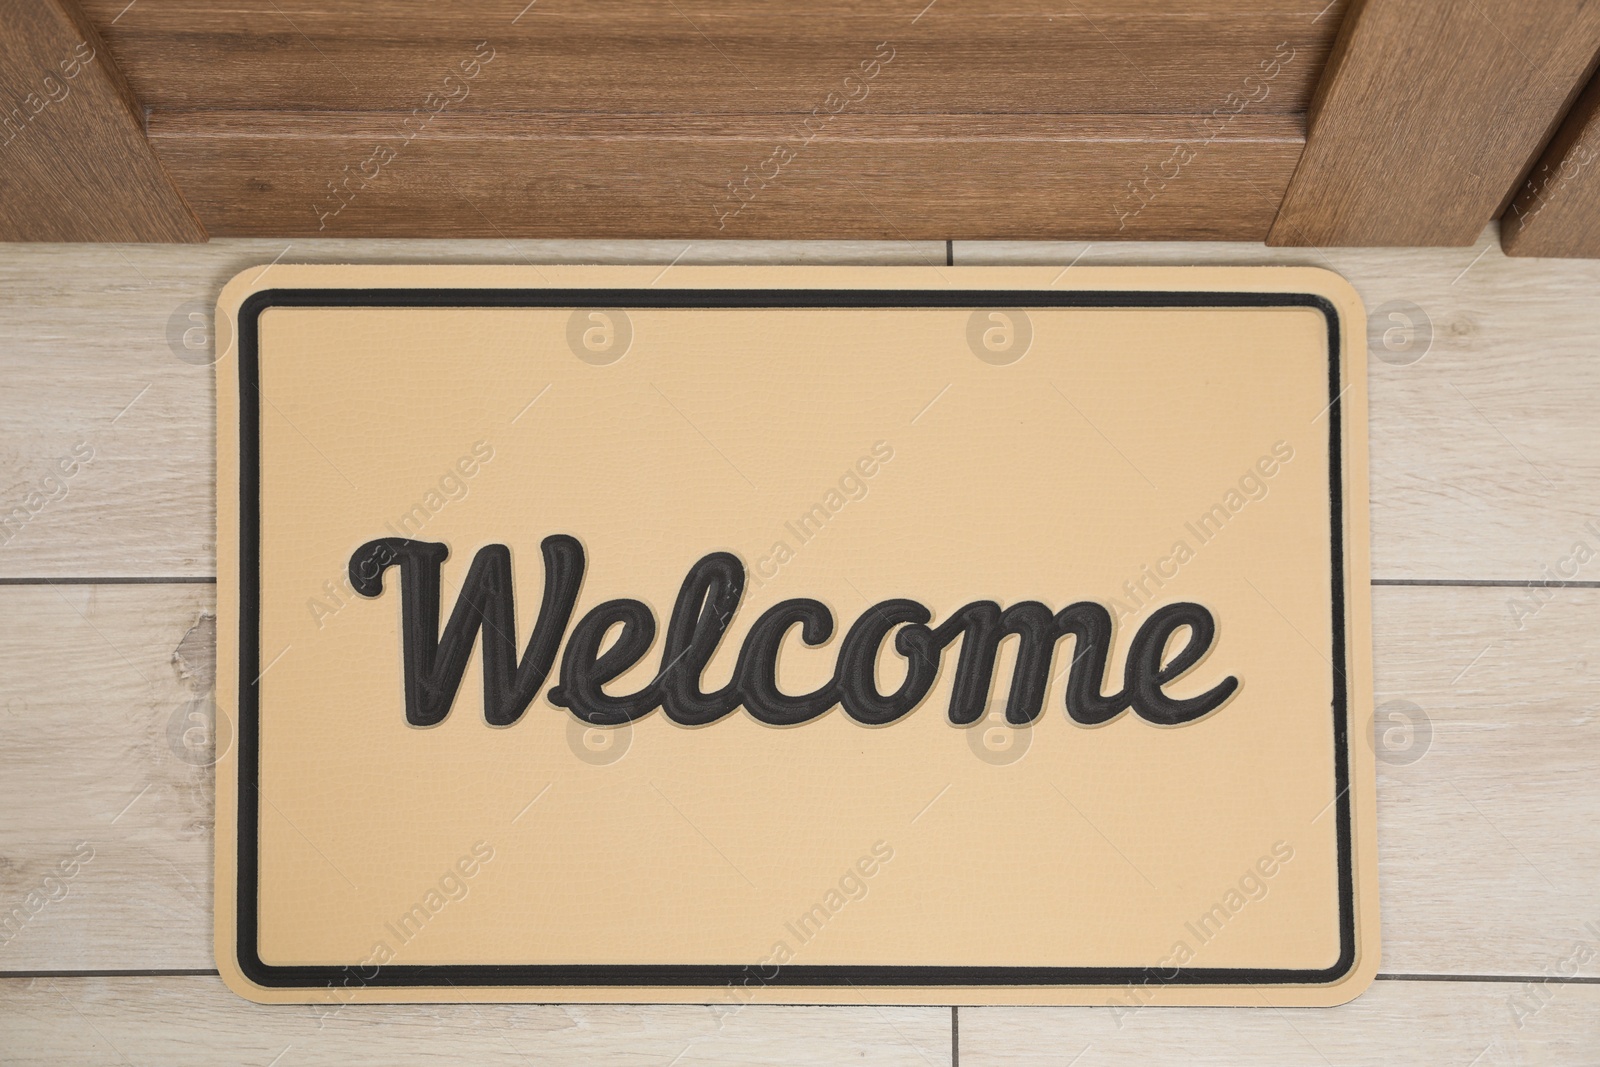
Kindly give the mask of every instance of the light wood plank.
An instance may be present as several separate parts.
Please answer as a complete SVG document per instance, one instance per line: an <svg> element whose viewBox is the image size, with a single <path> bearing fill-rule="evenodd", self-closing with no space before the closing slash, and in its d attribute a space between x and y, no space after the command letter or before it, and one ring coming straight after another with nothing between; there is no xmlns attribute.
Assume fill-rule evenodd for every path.
<svg viewBox="0 0 1600 1067"><path fill-rule="evenodd" d="M1308 144L1268 240L1274 245L1470 245L1501 208L1591 73L1600 39L1600 9L1582 0L1476 0L1469 4L1420 4L1404 0L1365 0L1343 27L1308 114Z"/></svg>
<svg viewBox="0 0 1600 1067"><path fill-rule="evenodd" d="M1046 280L1070 264L1295 264L1335 269L1356 286L1368 309L1373 576L1380 578L1535 581L1564 557L1591 520L1600 519L1600 422L1593 417L1593 398L1600 395L1600 362L1594 358L1594 338L1600 334L1600 263L1507 259L1490 228L1472 249L1273 249L1241 244L1157 243L956 243L956 265L1041 263L1050 265ZM1600 580L1600 562L1592 562L1575 577Z"/></svg>
<svg viewBox="0 0 1600 1067"><path fill-rule="evenodd" d="M1378 701L1409 700L1425 717L1432 736L1419 760L1389 749L1379 763L1380 873L1385 972L1420 974L1539 974L1600 914L1600 838L1580 830L1600 820L1600 800L1591 768L1600 765L1600 725L1592 710L1600 661L1600 589L1557 589L1519 628L1508 603L1521 590L1500 588L1380 587L1374 593ZM96 850L61 900L42 907L0 951L0 970L203 968L211 966L209 915L212 807L211 776L169 732L175 719L183 724L197 685L178 669L205 663L210 632L203 626L184 642L210 604L210 586L0 586L0 618L29 621L3 630L0 659L10 710L0 721L0 831L0 903L9 907L41 884L45 873L85 840Z"/></svg>
<svg viewBox="0 0 1600 1067"><path fill-rule="evenodd" d="M212 967L207 943L211 912L213 778L203 736L191 733L191 702L209 691L203 675L209 657L214 678L214 621L208 629L202 616L215 610L211 585L0 586L0 677L5 679L0 721L0 892L0 970ZM83 860L74 874L63 873L62 864L77 855Z"/></svg>
<svg viewBox="0 0 1600 1067"><path fill-rule="evenodd" d="M1596 76L1572 109L1502 217L1502 242L1508 256L1600 257L1600 76Z"/></svg>
<svg viewBox="0 0 1600 1067"><path fill-rule="evenodd" d="M1374 589L1375 694L1382 737L1377 736L1382 972L1406 974L1540 974L1600 917L1600 836L1585 830L1600 821L1600 791L1593 772L1600 763L1600 721L1593 713L1600 681L1600 588L1544 589L1533 597L1519 588L1381 587ZM1583 971L1600 977L1600 953ZM1600 536L1589 533L1588 546L1600 552ZM1533 615L1512 606L1538 602Z"/></svg>
<svg viewBox="0 0 1600 1067"><path fill-rule="evenodd" d="M152 142L210 232L219 236L795 238L903 239L1085 237L1259 240L1265 236L1305 141L1300 116L1262 113L1209 121L1198 115L883 115L838 104L826 119L803 112L777 115L531 115L460 112L404 123L390 113L155 112L148 125ZM1159 180L1172 169L1184 180Z"/></svg>
<svg viewBox="0 0 1600 1067"><path fill-rule="evenodd" d="M145 138L140 107L91 23L78 11L76 0L0 0L0 126L0 241L204 241L205 232L168 177Z"/></svg>
<svg viewBox="0 0 1600 1067"><path fill-rule="evenodd" d="M716 1065L860 1063L872 1067L940 1067L951 1062L950 1011L946 1008L528 1005L365 1005L341 1010L309 1006L260 1007L233 995L214 977L0 979L0 1043L7 1065L160 1063L172 1066L241 1063L295 1067L302 1064L481 1065L641 1064Z"/></svg>
<svg viewBox="0 0 1600 1067"><path fill-rule="evenodd" d="M960 1063L966 1067L1042 1065L1084 1067L1177 1063L1203 1065L1295 1067L1387 1067L1398 1062L1487 1067L1509 1064L1590 1064L1600 1043L1600 987L1592 985L1547 985L1534 988L1525 983L1379 982L1354 1002L1337 1008L1288 1010L1168 1008L1129 1012L1103 1008L965 1008L960 1011ZM1600 954L1600 936L1591 935L1587 942ZM1520 1026L1517 1007L1524 1004Z"/></svg>

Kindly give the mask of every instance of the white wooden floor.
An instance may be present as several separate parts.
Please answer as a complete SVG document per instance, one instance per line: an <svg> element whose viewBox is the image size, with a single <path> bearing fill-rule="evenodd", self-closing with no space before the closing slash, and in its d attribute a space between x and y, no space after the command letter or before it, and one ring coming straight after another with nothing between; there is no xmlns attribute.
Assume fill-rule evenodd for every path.
<svg viewBox="0 0 1600 1067"><path fill-rule="evenodd" d="M1474 249L1305 251L1222 244L735 244L519 242L221 241L197 247L0 245L0 515L20 506L28 517L0 535L0 918L20 908L9 929L0 924L0 1064L620 1063L1191 1064L1600 1064L1600 419L1600 262L1505 259L1489 233ZM255 1007L227 993L211 970L210 919L212 780L177 737L210 682L214 559L213 377L181 337L237 269L272 262L761 262L944 263L952 250L955 264L1292 263L1328 266L1347 276L1374 310L1400 305L1429 324L1430 344L1384 312L1372 328L1372 498L1378 702L1405 701L1422 728L1380 747L1379 786L1384 975L1363 998L1339 1010L1150 1009L1122 1019L1108 1009L748 1008L729 1017L704 1007L350 1007L326 1019L309 1007ZM56 465L75 453L94 457L63 479Z"/></svg>

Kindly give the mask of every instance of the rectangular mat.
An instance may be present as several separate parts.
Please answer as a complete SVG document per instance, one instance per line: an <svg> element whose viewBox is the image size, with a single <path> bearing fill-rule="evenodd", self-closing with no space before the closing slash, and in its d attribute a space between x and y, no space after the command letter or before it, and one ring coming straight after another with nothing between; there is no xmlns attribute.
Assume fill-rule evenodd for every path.
<svg viewBox="0 0 1600 1067"><path fill-rule="evenodd" d="M1348 1001L1378 969L1367 527L1365 326L1359 298L1337 275L1310 269L323 267L278 265L237 276L218 302L219 624L216 931L219 970L247 998L324 1005L400 1000L783 1002L1318 1005Z"/></svg>

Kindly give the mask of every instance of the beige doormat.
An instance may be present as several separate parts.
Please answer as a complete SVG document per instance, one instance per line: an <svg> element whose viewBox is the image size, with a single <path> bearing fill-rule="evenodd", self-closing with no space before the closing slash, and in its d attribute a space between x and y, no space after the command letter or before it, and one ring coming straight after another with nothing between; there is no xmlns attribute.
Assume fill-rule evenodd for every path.
<svg viewBox="0 0 1600 1067"><path fill-rule="evenodd" d="M223 291L218 314L220 704L236 738L217 763L217 959L228 984L256 1001L616 1001L1098 1004L1337 1004L1365 989L1378 964L1368 577L1364 319L1358 298L1338 276L1310 269L675 268L278 266L244 273Z"/></svg>

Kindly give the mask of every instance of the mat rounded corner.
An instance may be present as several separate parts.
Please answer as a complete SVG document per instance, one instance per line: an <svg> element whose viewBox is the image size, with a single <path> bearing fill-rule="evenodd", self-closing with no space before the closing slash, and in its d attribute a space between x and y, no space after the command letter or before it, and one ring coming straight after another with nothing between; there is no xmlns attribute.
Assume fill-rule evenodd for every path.
<svg viewBox="0 0 1600 1067"><path fill-rule="evenodd" d="M1315 988L1318 995L1312 1002L1314 1006L1335 1007L1350 1003L1364 994L1371 988L1377 977L1381 960L1380 952L1376 943L1358 947L1349 959L1342 959L1329 969L1329 978Z"/></svg>
<svg viewBox="0 0 1600 1067"><path fill-rule="evenodd" d="M1365 311L1353 287L1334 271L1308 267L1283 269L1268 282L1263 282L1264 273L1252 268L1248 278L1242 274L1233 278L1239 291L1220 289L1214 298L1218 301L1233 300L1248 306L1296 307L1302 317L1292 323L1296 338L1310 331L1303 311L1316 309L1328 316L1328 343L1325 348L1319 340L1314 351L1320 364L1325 359L1328 366L1322 372L1327 393L1318 392L1317 404L1326 398L1333 413L1326 421L1335 459L1333 467L1334 493L1338 493L1340 466L1334 427L1341 425L1341 363L1357 368L1353 373L1360 375L1365 342ZM421 975L418 985L381 983L384 989L335 990L336 979L325 970L307 981L300 965L281 968L265 964L253 953L254 937L242 923L237 932L218 933L215 956L219 974L230 989L253 1003L330 1002L327 998L386 1001L438 995L431 975ZM254 434L260 429L255 422L241 422L235 435L232 427L219 420L219 440L228 439L230 448L243 442L238 462L248 469L245 478L226 464L217 484L230 490L219 496L219 515L225 513L236 491L239 498L241 528L225 538L219 533L219 545L229 545L219 563L219 574L238 575L238 585L220 590L225 602L235 599L235 620L254 618L259 612L253 607L257 593L251 582L260 580L256 562L261 522L259 509L257 473L259 461ZM237 398L253 389L259 356L254 328L260 313L280 300L288 307L298 306L293 283L304 275L291 268L288 276L273 276L274 285L263 284L264 267L246 269L228 282L218 300L217 336L220 347L225 326L244 338L238 380L228 387L239 392L221 394ZM1345 937L1337 960L1324 970L1284 975L1276 991L1266 994L1275 1003L1309 1006L1332 1006L1352 1001L1369 988L1377 973L1378 959L1375 931L1368 929L1365 936ZM224 887L239 878L241 885L255 885L256 872L249 861L256 851L253 843L239 851L230 826L226 839L219 830L217 854L219 858L218 920L222 921L237 904L244 914L251 914L254 889L235 899ZM466 306L532 305L561 307L567 300L596 299L593 293L579 292L555 301L550 293L542 295L539 301L525 300L525 294L512 292L502 295L496 290L449 291L421 290L410 295L419 305L455 307L451 300L467 301ZM471 993L461 993L462 999L521 999L532 990L539 999L563 1000L568 992L579 993L585 999L594 999L594 991L575 979L573 985L525 985L526 975L515 981L499 979L497 970ZM229 754L229 762L218 765L218 809L237 820L240 814L233 788L250 795L244 784L254 778L227 778L239 773ZM626 987L641 1002L670 1002L693 988L664 982L660 985L601 987L602 1000ZM785 291L773 290L747 297L754 307L767 307L767 301L777 302L772 291L807 308L807 300L828 308L840 297L831 292L809 297L797 297ZM719 298L741 308L747 302L742 292L731 290L740 300L721 292L695 292L693 301L677 295L663 305L676 308L678 301L696 309ZM350 302L367 299L368 292L347 288L334 295L333 289L322 303ZM260 661L252 658L236 667L243 678L261 678ZM1230 983L1219 978L1217 986L1198 986L1197 1001L1219 995L1213 990L1230 988ZM1348 577L1359 577L1360 565L1351 576L1335 555L1333 569L1336 583ZM812 1002L812 989L831 987L789 986L789 990L803 989L794 1002ZM877 295L876 299L911 302L905 292L894 290ZM929 988L936 997L941 987L919 987L915 980L906 985L886 984L886 989ZM258 639L241 637L233 655L242 655L242 648L258 645ZM1070 1003L1083 1003L1080 987L1068 984ZM240 731L244 735L246 717L253 721L257 711L241 708ZM1361 912L1362 883L1358 882L1349 890L1356 895L1358 916ZM1162 289L1150 299L1174 300L1173 292ZM1363 767L1356 781L1370 784L1371 771ZM858 985L846 977L850 997L860 996ZM1181 306L1194 307L1196 298L1190 293L1177 293L1188 300ZM1080 299L1107 298L1105 293L1090 292ZM241 566L237 566L241 543L247 546ZM1333 535L1337 543L1341 531L1336 515ZM1357 842L1356 847L1364 858L1370 847ZM235 406L219 404L219 412L233 412ZM1020 306L1027 296L1019 291L1014 306ZM1370 682L1356 690L1370 696ZM223 864L238 864L223 877ZM254 743L237 758L256 752ZM1341 877L1351 879L1347 860ZM243 404L237 408L241 421L246 415ZM1349 902L1344 904L1345 921L1349 921ZM228 375L218 375L219 391ZM1356 826L1371 825L1365 818L1360 818ZM1347 856L1352 847L1348 842L1342 846ZM1352 760L1349 749L1341 757ZM1341 346L1340 333L1349 340ZM1348 796L1348 784L1339 793ZM253 947L246 948L241 959L241 944ZM1340 602L1336 599L1333 609L1338 612ZM1342 499L1348 493L1339 493L1336 499ZM954 296L972 296L965 292ZM1342 471L1348 477L1355 472Z"/></svg>
<svg viewBox="0 0 1600 1067"><path fill-rule="evenodd" d="M214 310L213 333L215 360L219 364L236 355L241 319L248 302L258 314L259 307L265 305L267 288L260 284L271 264L262 264L240 270L225 283L218 294Z"/></svg>
<svg viewBox="0 0 1600 1067"><path fill-rule="evenodd" d="M1344 276L1329 268L1313 266L1276 268L1294 274L1293 287L1297 290L1326 302L1329 307L1323 310L1337 315L1347 350L1352 353L1364 351L1366 328L1365 304L1357 290Z"/></svg>
<svg viewBox="0 0 1600 1067"><path fill-rule="evenodd" d="M264 967L259 960L252 961L241 960L235 943L230 939L218 939L214 956L219 976L228 989L242 998L253 1003L262 1004L281 1003L285 1000L282 991L263 984L251 976L251 972Z"/></svg>

